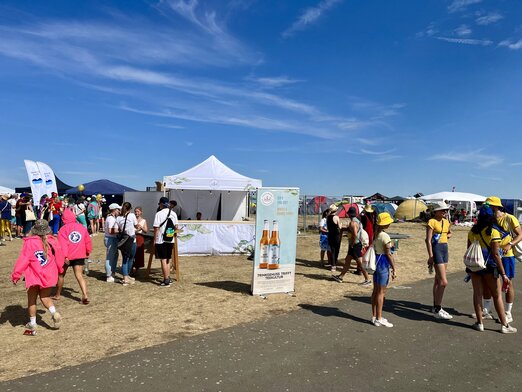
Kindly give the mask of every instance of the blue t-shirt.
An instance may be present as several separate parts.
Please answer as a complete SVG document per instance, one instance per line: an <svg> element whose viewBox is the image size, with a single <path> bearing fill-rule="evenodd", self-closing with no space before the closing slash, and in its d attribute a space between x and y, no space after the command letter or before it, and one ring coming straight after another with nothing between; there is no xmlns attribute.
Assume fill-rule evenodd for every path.
<svg viewBox="0 0 522 392"><path fill-rule="evenodd" d="M10 220L12 215L11 214L11 205L8 201L2 200L0 201L0 205L1 219L5 219Z"/></svg>

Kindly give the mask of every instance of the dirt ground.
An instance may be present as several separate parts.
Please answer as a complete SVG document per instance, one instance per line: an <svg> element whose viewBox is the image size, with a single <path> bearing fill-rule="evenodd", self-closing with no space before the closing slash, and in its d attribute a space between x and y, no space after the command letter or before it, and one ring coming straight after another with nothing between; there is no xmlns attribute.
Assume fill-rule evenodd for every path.
<svg viewBox="0 0 522 392"><path fill-rule="evenodd" d="M295 295L277 294L264 299L250 295L252 265L244 256L198 257L182 257L180 261L182 280L173 284L171 288L161 288L158 284L160 273L159 263L155 262L150 280L138 279L135 285L125 287L117 283L105 283L104 265L105 253L102 234L93 238L94 248L92 259L102 261L91 264L87 280L91 304L80 305L79 289L71 270L66 277L64 297L55 304L64 318L60 330L51 329L50 316L39 303L38 314L38 335L34 337L23 336L23 325L27 322L25 285L21 282L16 286L10 284L9 277L21 246L22 240L15 240L0 248L0 377L1 381L89 361L185 337L203 333L299 309L298 304L320 304L340 299L351 294L371 293L371 287L361 287L362 277L348 273L344 283L338 283L331 278L331 272L320 267L319 258L318 235L309 233L298 236ZM429 278L426 265L427 255L424 243L424 225L409 223L396 223L387 231L411 235L410 239L401 240L397 254L398 276L391 286L406 285L417 280ZM467 229L456 227L450 243L450 272L463 270L461 258L465 250ZM346 240L344 240L340 255L346 255ZM368 308L368 319L372 312Z"/></svg>

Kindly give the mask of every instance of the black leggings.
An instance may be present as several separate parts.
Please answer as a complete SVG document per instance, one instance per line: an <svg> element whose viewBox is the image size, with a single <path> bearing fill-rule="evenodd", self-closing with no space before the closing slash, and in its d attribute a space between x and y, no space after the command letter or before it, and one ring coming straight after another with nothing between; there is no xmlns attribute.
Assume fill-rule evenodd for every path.
<svg viewBox="0 0 522 392"><path fill-rule="evenodd" d="M328 242L331 250L332 258L332 266L336 266L340 249L341 241L340 235L338 236L328 236Z"/></svg>

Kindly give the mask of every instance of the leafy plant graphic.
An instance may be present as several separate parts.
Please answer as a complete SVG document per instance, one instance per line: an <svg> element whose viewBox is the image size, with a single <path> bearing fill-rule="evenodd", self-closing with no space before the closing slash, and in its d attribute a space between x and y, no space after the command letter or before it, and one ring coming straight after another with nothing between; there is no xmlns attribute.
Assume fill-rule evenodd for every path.
<svg viewBox="0 0 522 392"><path fill-rule="evenodd" d="M234 249L233 254L237 253L242 254L247 254L251 255L254 251L254 246L251 244L253 240L249 241L245 240L240 240L238 244L232 249Z"/></svg>
<svg viewBox="0 0 522 392"><path fill-rule="evenodd" d="M201 234L207 234L212 233L212 231L206 228L204 225L200 224L189 224L185 226L188 230L193 231L195 231Z"/></svg>
<svg viewBox="0 0 522 392"><path fill-rule="evenodd" d="M183 242L187 242L194 237L194 234L182 234L177 236L178 240Z"/></svg>

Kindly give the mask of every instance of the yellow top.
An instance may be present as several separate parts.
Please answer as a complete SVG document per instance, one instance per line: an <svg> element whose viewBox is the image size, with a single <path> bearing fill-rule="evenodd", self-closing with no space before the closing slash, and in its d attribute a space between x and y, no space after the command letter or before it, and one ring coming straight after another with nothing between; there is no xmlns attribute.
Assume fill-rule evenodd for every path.
<svg viewBox="0 0 522 392"><path fill-rule="evenodd" d="M508 244L513 239L511 235L511 231L520 226L518 219L514 216L505 212L502 217L496 219L501 229L503 229L504 233L497 229L493 228L492 233L492 237L500 241L500 247L502 248ZM514 256L513 250L511 248L508 252L502 255L504 257L509 257Z"/></svg>
<svg viewBox="0 0 522 392"><path fill-rule="evenodd" d="M496 241L498 241L498 238L493 238L493 229L491 235L488 235L486 232L487 228L486 228L482 230L481 234L476 234L474 233L470 230L468 233L468 240L471 242L478 240L482 249L486 250L491 247L491 242Z"/></svg>
<svg viewBox="0 0 522 392"><path fill-rule="evenodd" d="M443 218L442 217L441 221L437 221L437 220L432 218L428 222L428 227L430 227L433 231L433 235L437 234L441 234L440 238L438 242L441 243L447 243L448 239L447 235L450 229L450 223L447 219Z"/></svg>
<svg viewBox="0 0 522 392"><path fill-rule="evenodd" d="M391 238L390 237L386 232L382 231L378 234L378 235L373 244L375 251L376 254L385 254L387 253L386 249L386 245L390 243L391 242Z"/></svg>

